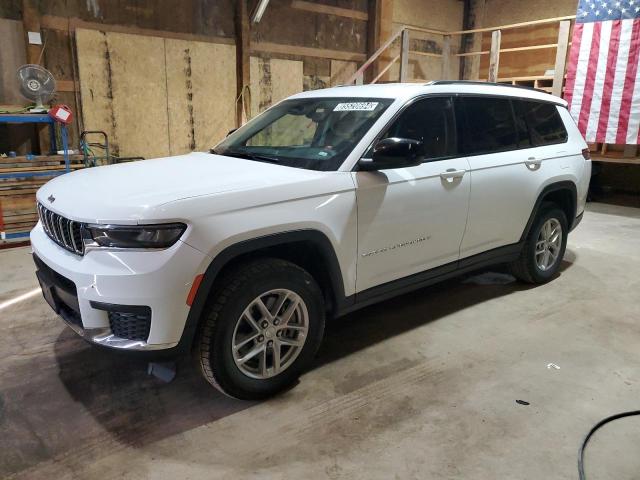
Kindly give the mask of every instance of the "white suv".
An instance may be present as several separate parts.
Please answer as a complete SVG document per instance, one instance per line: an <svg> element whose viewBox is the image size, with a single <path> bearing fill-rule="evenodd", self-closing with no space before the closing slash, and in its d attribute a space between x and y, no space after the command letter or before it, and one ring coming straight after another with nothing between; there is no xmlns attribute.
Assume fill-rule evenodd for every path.
<svg viewBox="0 0 640 480"><path fill-rule="evenodd" d="M276 105L230 135L209 152L82 170L53 179L37 192L40 221L31 233L33 253L45 299L73 330L92 343L116 349L173 353L194 351L205 379L230 396L253 399L267 397L291 385L310 363L322 339L325 316L341 316L356 309L464 272L508 262L516 278L538 284L554 278L563 256L568 234L582 218L591 171L588 149L562 99L531 89L467 82L434 82L427 84L396 84L340 87L298 94Z"/></svg>

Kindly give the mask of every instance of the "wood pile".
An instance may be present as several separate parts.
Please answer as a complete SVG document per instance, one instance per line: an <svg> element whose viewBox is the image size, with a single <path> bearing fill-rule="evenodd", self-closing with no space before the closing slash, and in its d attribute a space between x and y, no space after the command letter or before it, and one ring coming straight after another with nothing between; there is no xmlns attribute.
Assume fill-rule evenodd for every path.
<svg viewBox="0 0 640 480"><path fill-rule="evenodd" d="M35 192L43 185L56 176L65 173L65 163L63 155L44 155L29 157L24 156L10 157L0 157L0 244L11 242L24 241L28 239L28 233L38 221L35 203ZM70 167L72 171L84 167L83 155L70 155Z"/></svg>

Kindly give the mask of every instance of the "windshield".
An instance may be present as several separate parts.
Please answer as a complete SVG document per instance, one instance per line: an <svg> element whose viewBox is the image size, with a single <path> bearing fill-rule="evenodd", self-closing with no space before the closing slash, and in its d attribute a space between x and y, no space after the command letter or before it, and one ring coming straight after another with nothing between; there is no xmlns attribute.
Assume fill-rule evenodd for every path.
<svg viewBox="0 0 640 480"><path fill-rule="evenodd" d="M284 101L248 123L212 149L213 153L319 171L336 171L358 142L391 103L393 99L345 98L308 98Z"/></svg>

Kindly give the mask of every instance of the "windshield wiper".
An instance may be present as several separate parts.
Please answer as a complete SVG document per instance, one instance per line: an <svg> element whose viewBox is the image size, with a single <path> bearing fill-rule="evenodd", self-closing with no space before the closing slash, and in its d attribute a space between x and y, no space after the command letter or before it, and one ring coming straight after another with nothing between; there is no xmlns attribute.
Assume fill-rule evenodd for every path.
<svg viewBox="0 0 640 480"><path fill-rule="evenodd" d="M280 164L281 160L280 159L258 154L248 152L244 152L232 150L227 150L218 154L224 155L253 160L256 161L261 161L276 164ZM217 153L212 149L211 153Z"/></svg>

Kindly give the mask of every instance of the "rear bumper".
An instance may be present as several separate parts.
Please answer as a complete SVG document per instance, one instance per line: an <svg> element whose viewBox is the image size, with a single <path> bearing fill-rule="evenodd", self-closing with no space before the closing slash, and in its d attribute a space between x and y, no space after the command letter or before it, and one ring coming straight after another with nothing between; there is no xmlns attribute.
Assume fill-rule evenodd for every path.
<svg viewBox="0 0 640 480"><path fill-rule="evenodd" d="M194 278L206 264L206 256L188 245L180 241L168 249L156 251L125 251L93 250L82 256L67 251L49 239L39 223L31 232L32 248L38 276L46 300L71 329L89 342L114 349L134 351L149 351L170 350L180 342L189 310L186 299Z"/></svg>

